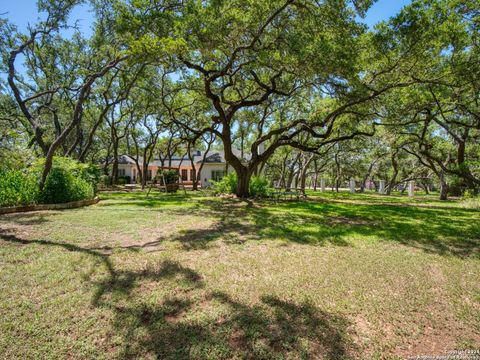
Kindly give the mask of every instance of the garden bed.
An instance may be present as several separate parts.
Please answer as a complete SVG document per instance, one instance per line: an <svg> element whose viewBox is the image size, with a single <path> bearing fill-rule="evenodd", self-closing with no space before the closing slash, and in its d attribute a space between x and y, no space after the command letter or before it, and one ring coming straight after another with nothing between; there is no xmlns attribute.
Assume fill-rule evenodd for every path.
<svg viewBox="0 0 480 360"><path fill-rule="evenodd" d="M0 214L4 214L20 212L24 212L46 210L55 210L76 208L90 205L98 203L100 197L96 197L93 199L83 200L65 203L53 204L41 204L21 206L8 207L4 207L0 208Z"/></svg>

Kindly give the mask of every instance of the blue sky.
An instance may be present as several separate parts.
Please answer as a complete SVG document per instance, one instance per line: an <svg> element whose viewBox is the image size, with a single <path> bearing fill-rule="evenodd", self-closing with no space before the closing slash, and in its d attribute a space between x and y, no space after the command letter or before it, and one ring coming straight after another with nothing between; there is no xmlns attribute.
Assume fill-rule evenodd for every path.
<svg viewBox="0 0 480 360"><path fill-rule="evenodd" d="M412 0L379 0L368 10L366 17L363 21L366 22L369 27L372 27L379 22L383 20L387 20L391 17L398 13L400 9L409 4Z"/></svg>
<svg viewBox="0 0 480 360"><path fill-rule="evenodd" d="M0 0L0 13L2 17L7 18L13 23L18 26L19 30L23 31L27 28L28 24L35 24L40 15L37 10L36 0ZM92 20L92 15L88 6L83 5L75 7L70 17L71 21L68 23L73 24L76 20L78 26L82 32L88 34Z"/></svg>
<svg viewBox="0 0 480 360"><path fill-rule="evenodd" d="M0 0L0 14L5 17L18 26L20 30L25 30L29 22L34 24L39 15L36 8L36 0ZM378 0L368 12L364 21L371 27L381 20L385 20L394 15L404 6L411 2L411 0ZM76 8L71 16L72 21L78 20L78 24L82 32L89 32L92 17L87 6L83 6Z"/></svg>

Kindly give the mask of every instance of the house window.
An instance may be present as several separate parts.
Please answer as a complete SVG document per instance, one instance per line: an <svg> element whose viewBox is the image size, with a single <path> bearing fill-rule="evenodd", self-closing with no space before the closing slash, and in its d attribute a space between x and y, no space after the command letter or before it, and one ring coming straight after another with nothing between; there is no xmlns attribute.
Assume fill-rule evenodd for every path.
<svg viewBox="0 0 480 360"><path fill-rule="evenodd" d="M212 170L211 175L211 179L215 181L220 181L225 175L225 171L223 170Z"/></svg>
<svg viewBox="0 0 480 360"><path fill-rule="evenodd" d="M182 181L187 181L188 179L188 170L186 169L182 169L181 172L181 177Z"/></svg>
<svg viewBox="0 0 480 360"><path fill-rule="evenodd" d="M195 181L195 174L193 169L190 169L190 178L192 182Z"/></svg>
<svg viewBox="0 0 480 360"><path fill-rule="evenodd" d="M125 169L118 169L117 174L119 176L125 176Z"/></svg>

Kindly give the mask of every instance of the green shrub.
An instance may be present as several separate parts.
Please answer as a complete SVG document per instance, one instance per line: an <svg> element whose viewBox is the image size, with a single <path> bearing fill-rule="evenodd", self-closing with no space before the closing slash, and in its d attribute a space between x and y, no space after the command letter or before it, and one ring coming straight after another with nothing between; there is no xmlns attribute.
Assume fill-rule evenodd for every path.
<svg viewBox="0 0 480 360"><path fill-rule="evenodd" d="M214 192L216 194L232 194L236 192L237 184L237 178L236 174L232 172L233 173L229 173L225 176L219 181L214 181L212 180Z"/></svg>
<svg viewBox="0 0 480 360"><path fill-rule="evenodd" d="M111 186L112 184L112 178L108 175L103 175L99 177L99 184L105 187Z"/></svg>
<svg viewBox="0 0 480 360"><path fill-rule="evenodd" d="M473 189L466 189L463 194L463 198L466 199L474 198L476 197L478 193Z"/></svg>
<svg viewBox="0 0 480 360"><path fill-rule="evenodd" d="M249 186L249 190L250 196L258 198L263 197L267 197L271 191L270 187L269 186L269 182L267 178L260 176L253 176L250 181Z"/></svg>
<svg viewBox="0 0 480 360"><path fill-rule="evenodd" d="M132 183L131 182L131 177L129 176L120 176L119 178L118 176L117 183L123 185Z"/></svg>
<svg viewBox="0 0 480 360"><path fill-rule="evenodd" d="M53 159L52 169L55 168L59 168L63 169L75 177L78 177L83 179L89 183L95 188L98 183L100 179L100 169L94 164L87 164L79 162L71 158L66 157L62 157L54 156ZM32 171L36 171L39 177L43 170L45 159L41 158L36 161L32 167Z"/></svg>
<svg viewBox="0 0 480 360"><path fill-rule="evenodd" d="M52 168L47 178L43 189L39 197L39 201L43 203L62 203L94 198L97 184L100 178L100 172L97 166L93 164L84 164L70 158L60 157L54 157ZM43 169L44 159L40 159L33 167L39 177Z"/></svg>
<svg viewBox="0 0 480 360"><path fill-rule="evenodd" d="M93 185L81 177L75 175L64 168L60 167L53 167L48 176L43 190L40 195L40 202L52 204L57 203L63 203L94 198L94 189Z"/></svg>
<svg viewBox="0 0 480 360"><path fill-rule="evenodd" d="M212 181L213 183L214 192L217 194L232 194L236 193L237 185L237 175L233 172L227 174L222 180L218 181ZM249 187L249 192L250 196L259 198L268 196L271 190L269 186L269 181L265 177L259 176L252 176L250 180Z"/></svg>
<svg viewBox="0 0 480 360"><path fill-rule="evenodd" d="M54 157L52 168L45 182L44 188L40 193L38 184L43 170L45 159L40 159L35 162L32 167L23 171L13 170L0 170L0 206L14 206L34 204L39 202L44 203L62 203L94 198L96 190L96 186L99 180L99 171L98 167L92 164L84 164L69 158Z"/></svg>
<svg viewBox="0 0 480 360"><path fill-rule="evenodd" d="M165 179L166 184L174 184L178 182L179 176L178 171L176 170L163 170L159 169L156 175L156 179L161 183L159 184L163 184L163 179Z"/></svg>
<svg viewBox="0 0 480 360"><path fill-rule="evenodd" d="M37 177L33 174L24 172L17 170L4 170L0 172L0 207L27 205L36 203L38 199L39 189Z"/></svg>
<svg viewBox="0 0 480 360"><path fill-rule="evenodd" d="M121 176L117 178L117 185L125 185L127 182L125 177L123 176Z"/></svg>

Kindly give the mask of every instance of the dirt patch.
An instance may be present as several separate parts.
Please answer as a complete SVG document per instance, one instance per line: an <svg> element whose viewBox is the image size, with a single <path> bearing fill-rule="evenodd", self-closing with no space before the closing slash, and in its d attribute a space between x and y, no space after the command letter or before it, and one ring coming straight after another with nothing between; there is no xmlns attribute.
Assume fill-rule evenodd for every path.
<svg viewBox="0 0 480 360"><path fill-rule="evenodd" d="M420 356L421 355L436 356L445 355L447 352L455 349L457 343L461 336L461 334L447 326L444 328L434 328L429 326L424 328L422 335L414 342L407 346L403 345L394 352L395 355L405 357L416 355Z"/></svg>
<svg viewBox="0 0 480 360"><path fill-rule="evenodd" d="M453 315L454 311L449 303L441 285L433 288L432 303L420 317L424 319L418 322L423 325L420 330L420 334L408 344L403 344L396 349L393 354L404 357L415 355L424 355L433 356L446 355L448 351L451 351L457 348L461 341L465 339L466 334L475 334L469 329L465 328L459 320ZM435 282L444 281L443 274L438 268L431 271ZM480 343L480 335L476 334L472 340L477 344Z"/></svg>
<svg viewBox="0 0 480 360"><path fill-rule="evenodd" d="M235 328L232 332L229 339L229 344L232 348L236 349L247 350L249 347L249 345L244 332L242 329Z"/></svg>
<svg viewBox="0 0 480 360"><path fill-rule="evenodd" d="M3 239L7 240L11 238L27 238L28 234L28 232L20 226L16 226L16 228L12 228L5 226L0 226L0 239L5 240ZM26 244L20 243L12 243L15 245L20 246L24 245Z"/></svg>
<svg viewBox="0 0 480 360"><path fill-rule="evenodd" d="M354 324L356 331L357 332L361 335L361 338L367 338L371 337L372 333L372 326L368 320L361 316L357 316L355 319Z"/></svg>
<svg viewBox="0 0 480 360"><path fill-rule="evenodd" d="M173 324L181 322L184 318L186 312L182 310L178 310L180 311L173 312L165 315L164 317L165 321Z"/></svg>
<svg viewBox="0 0 480 360"><path fill-rule="evenodd" d="M432 265L430 266L429 273L432 279L433 280L438 284L444 284L447 280L440 267L436 266L438 265Z"/></svg>

